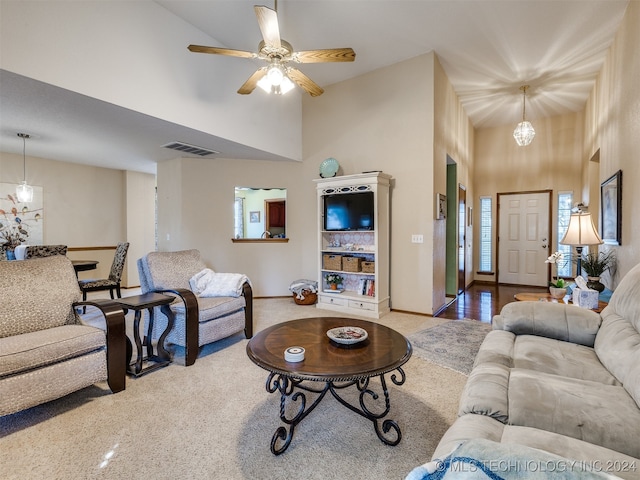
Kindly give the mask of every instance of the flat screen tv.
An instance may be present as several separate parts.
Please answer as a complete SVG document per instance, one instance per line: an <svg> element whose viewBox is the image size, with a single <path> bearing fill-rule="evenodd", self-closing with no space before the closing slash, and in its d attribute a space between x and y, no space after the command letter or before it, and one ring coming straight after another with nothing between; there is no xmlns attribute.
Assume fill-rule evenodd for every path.
<svg viewBox="0 0 640 480"><path fill-rule="evenodd" d="M356 192L351 193L328 195L324 196L324 230L329 231L374 230L374 192Z"/></svg>

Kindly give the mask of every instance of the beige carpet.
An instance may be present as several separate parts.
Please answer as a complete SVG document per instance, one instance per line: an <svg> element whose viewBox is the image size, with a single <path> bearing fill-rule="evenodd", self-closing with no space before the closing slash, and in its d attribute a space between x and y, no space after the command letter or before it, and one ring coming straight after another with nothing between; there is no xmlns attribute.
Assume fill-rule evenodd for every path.
<svg viewBox="0 0 640 480"><path fill-rule="evenodd" d="M206 479L402 479L414 467L428 460L441 436L455 419L459 396L466 380L465 376L413 356L405 366L408 381L402 386L390 385L392 409L389 418L396 420L402 429L403 439L397 447L386 446L377 438L371 422L348 410L329 395L297 428L291 445L284 454L276 457L268 450L272 435L279 426L279 395L266 393L265 386L267 372L254 365L245 354L247 340L240 334L206 349L193 366L185 368L180 357L172 365L137 379L128 378L126 390L113 396L102 383L58 400L0 419L0 477L4 479L91 479L95 478ZM265 299L254 302L257 330L290 319L323 315L340 316L335 313L297 305L290 299ZM393 312L379 321L407 335L447 321Z"/></svg>

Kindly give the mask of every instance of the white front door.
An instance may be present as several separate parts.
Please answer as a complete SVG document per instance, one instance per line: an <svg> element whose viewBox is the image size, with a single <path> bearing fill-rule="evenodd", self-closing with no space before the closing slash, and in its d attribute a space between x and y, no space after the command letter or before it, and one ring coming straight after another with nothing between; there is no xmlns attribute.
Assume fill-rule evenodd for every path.
<svg viewBox="0 0 640 480"><path fill-rule="evenodd" d="M548 265L545 261L549 255L550 233L549 215L550 201L550 192L507 194L499 195L498 279L499 283L515 284L537 286L548 286Z"/></svg>

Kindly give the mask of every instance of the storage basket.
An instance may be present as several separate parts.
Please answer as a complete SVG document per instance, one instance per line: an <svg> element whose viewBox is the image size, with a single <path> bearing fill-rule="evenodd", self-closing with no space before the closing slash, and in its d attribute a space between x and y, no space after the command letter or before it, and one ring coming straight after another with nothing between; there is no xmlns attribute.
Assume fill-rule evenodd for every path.
<svg viewBox="0 0 640 480"><path fill-rule="evenodd" d="M304 298L299 298L294 292L293 296L295 303L299 305L311 305L316 303L317 299L317 294L308 290L303 290L301 293Z"/></svg>
<svg viewBox="0 0 640 480"><path fill-rule="evenodd" d="M350 272L360 272L361 268L362 258L360 257L355 257L345 256L342 260L342 267L343 271Z"/></svg>
<svg viewBox="0 0 640 480"><path fill-rule="evenodd" d="M362 272L365 273L375 273L375 262L373 261L363 261L361 266L362 268Z"/></svg>
<svg viewBox="0 0 640 480"><path fill-rule="evenodd" d="M342 269L342 256L333 254L324 254L323 257L323 269L341 271Z"/></svg>

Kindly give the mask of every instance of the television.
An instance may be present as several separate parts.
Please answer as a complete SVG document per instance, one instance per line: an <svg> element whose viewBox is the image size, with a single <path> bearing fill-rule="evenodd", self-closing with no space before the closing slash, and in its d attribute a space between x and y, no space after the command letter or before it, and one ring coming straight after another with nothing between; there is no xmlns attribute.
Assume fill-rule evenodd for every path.
<svg viewBox="0 0 640 480"><path fill-rule="evenodd" d="M369 191L367 192L358 192L328 195L324 196L324 231L339 231L374 230L374 193Z"/></svg>

